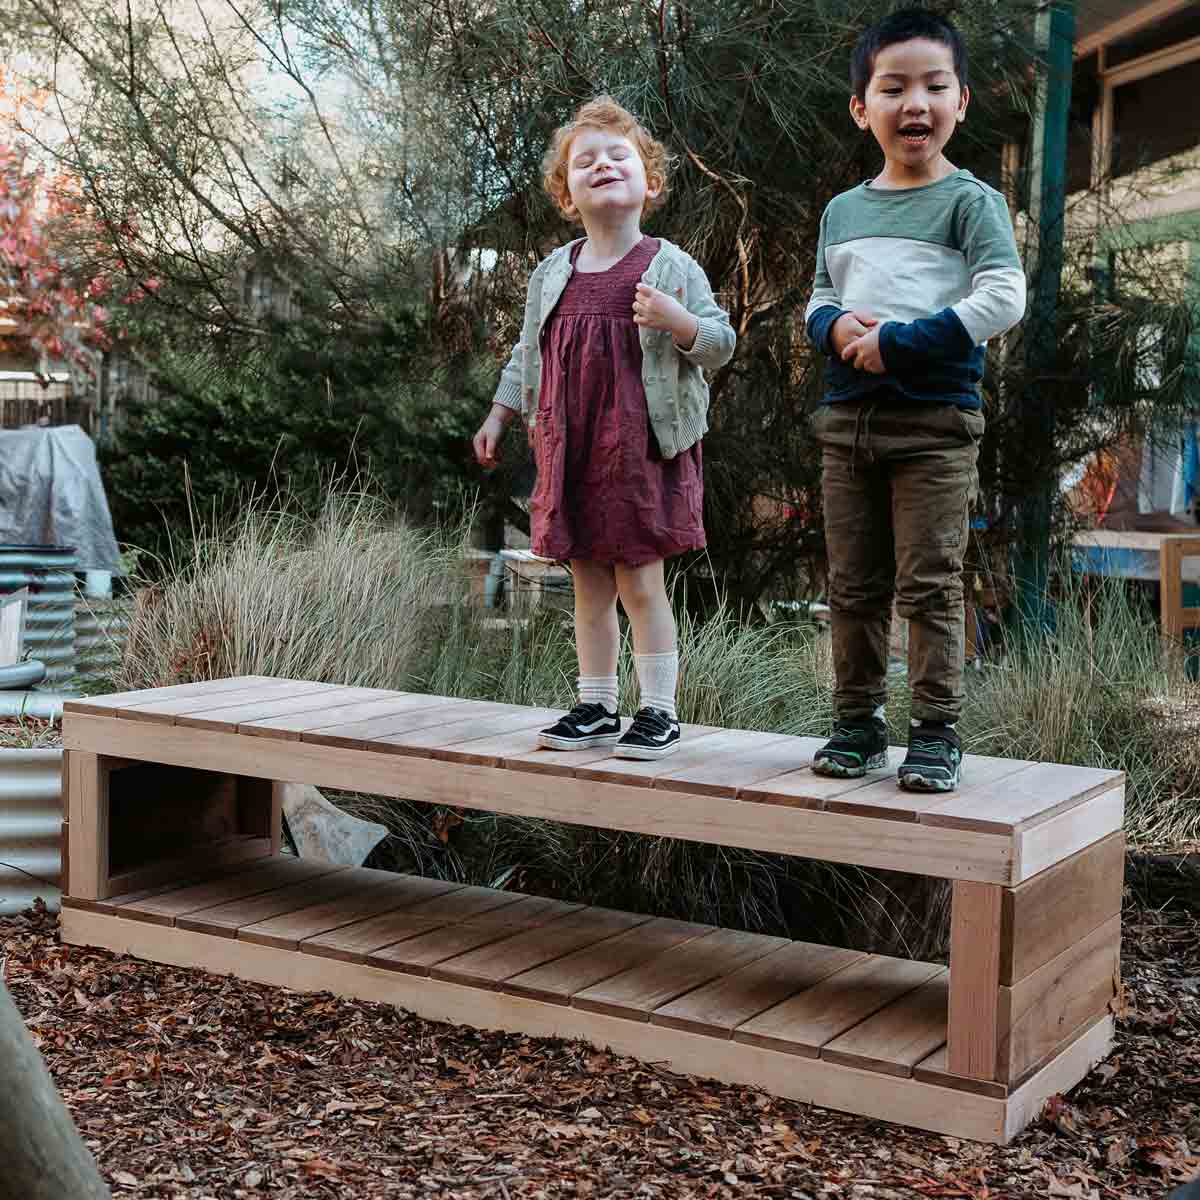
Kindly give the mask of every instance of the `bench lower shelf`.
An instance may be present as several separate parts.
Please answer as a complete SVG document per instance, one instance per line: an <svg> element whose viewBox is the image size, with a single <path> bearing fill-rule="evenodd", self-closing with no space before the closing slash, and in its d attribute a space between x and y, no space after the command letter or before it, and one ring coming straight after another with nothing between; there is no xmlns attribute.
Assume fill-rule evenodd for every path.
<svg viewBox="0 0 1200 1200"><path fill-rule="evenodd" d="M1109 1051L1112 1017L1094 1020L1016 1087L949 1076L945 1071L946 971L941 967L696 925L362 869L339 869L278 857L254 863L226 866L212 877L102 901L63 899L63 941L282 986L390 1003L432 1020L542 1036L578 1039L698 1076L761 1087L774 1094L879 1119L983 1141L1006 1143L1037 1115L1046 1097L1073 1086Z"/></svg>

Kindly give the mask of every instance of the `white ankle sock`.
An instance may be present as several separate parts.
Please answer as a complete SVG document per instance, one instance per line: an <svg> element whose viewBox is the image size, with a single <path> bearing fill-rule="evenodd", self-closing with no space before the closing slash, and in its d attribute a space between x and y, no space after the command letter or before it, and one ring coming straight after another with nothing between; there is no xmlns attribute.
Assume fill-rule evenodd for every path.
<svg viewBox="0 0 1200 1200"><path fill-rule="evenodd" d="M609 713L616 713L618 701L618 680L616 675L608 676L586 677L579 675L578 680L578 695L581 703L602 703Z"/></svg>
<svg viewBox="0 0 1200 1200"><path fill-rule="evenodd" d="M677 650L663 653L633 655L640 686L642 707L653 707L665 711L674 719L677 715L675 699L678 677L679 658Z"/></svg>

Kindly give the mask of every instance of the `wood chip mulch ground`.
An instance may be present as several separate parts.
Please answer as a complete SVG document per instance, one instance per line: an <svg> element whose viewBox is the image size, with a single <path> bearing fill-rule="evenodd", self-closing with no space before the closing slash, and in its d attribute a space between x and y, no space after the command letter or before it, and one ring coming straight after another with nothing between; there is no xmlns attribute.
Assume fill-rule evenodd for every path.
<svg viewBox="0 0 1200 1200"><path fill-rule="evenodd" d="M0 921L4 977L116 1198L362 1198L709 1197L868 1198L1157 1198L1200 1174L1200 924L1196 907L1147 905L1144 900L1126 912L1125 991L1114 1055L1009 1148L990 1147L886 1125L709 1081L691 1079L582 1045L476 1031L428 1022L386 1006L294 992L60 945L54 916L37 912Z"/></svg>

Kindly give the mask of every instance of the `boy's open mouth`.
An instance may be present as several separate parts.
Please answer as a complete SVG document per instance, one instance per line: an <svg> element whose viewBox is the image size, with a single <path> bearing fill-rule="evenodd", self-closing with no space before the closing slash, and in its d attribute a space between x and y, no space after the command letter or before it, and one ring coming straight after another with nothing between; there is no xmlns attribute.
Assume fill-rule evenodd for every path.
<svg viewBox="0 0 1200 1200"><path fill-rule="evenodd" d="M926 142L932 133L932 127L922 124L908 124L900 128L899 132L902 139L912 145L920 145Z"/></svg>

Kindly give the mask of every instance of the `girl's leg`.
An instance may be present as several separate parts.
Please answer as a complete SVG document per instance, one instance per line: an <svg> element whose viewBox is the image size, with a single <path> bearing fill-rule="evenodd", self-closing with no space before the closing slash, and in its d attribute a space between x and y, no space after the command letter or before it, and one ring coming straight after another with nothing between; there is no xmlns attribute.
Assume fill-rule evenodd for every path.
<svg viewBox="0 0 1200 1200"><path fill-rule="evenodd" d="M678 674L678 657L675 621L665 590L664 565L662 560L636 567L618 565L615 569L616 586L623 606L629 618L633 635L634 657L640 685L642 706L657 708L676 718L676 693Z"/></svg>
<svg viewBox="0 0 1200 1200"><path fill-rule="evenodd" d="M579 672L579 700L585 703L603 703L609 712L617 711L619 631L616 607L617 587L613 566L581 560L573 560L571 566L574 580L575 602L575 627Z"/></svg>

